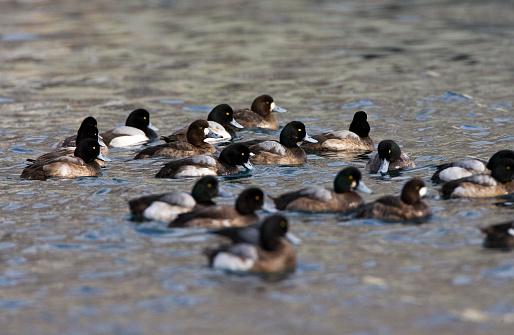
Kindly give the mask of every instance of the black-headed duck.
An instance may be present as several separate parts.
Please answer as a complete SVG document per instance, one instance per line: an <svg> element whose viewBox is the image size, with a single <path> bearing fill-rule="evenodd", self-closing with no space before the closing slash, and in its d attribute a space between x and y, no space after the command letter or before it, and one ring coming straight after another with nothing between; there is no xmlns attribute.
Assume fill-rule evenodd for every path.
<svg viewBox="0 0 514 335"><path fill-rule="evenodd" d="M188 128L187 135L187 142L177 141L167 143L148 147L140 151L133 159L141 159L161 156L169 158L181 158L195 155L208 154L216 152L215 146L205 142L205 139L209 137L216 137L218 136L211 131L209 124L206 120L197 120L192 122Z"/></svg>
<svg viewBox="0 0 514 335"><path fill-rule="evenodd" d="M106 144L110 147L127 147L140 144L158 139L157 133L158 129L151 124L150 120L150 116L147 110L143 109L137 109L132 112L129 115L124 126L117 127L100 134Z"/></svg>
<svg viewBox="0 0 514 335"><path fill-rule="evenodd" d="M252 169L252 165L249 160L252 154L246 145L237 143L233 143L224 148L217 159L210 155L198 155L175 160L168 163L156 174L155 178L177 178L194 177L211 175L215 176L234 175L239 173L238 165L245 167L247 169Z"/></svg>
<svg viewBox="0 0 514 335"><path fill-rule="evenodd" d="M227 205L216 205L199 208L190 212L181 214L173 221L169 223L168 227L172 228L187 227L208 227L212 228L227 227L238 227L251 225L258 222L258 217L254 212L261 209L264 203L264 193L258 188L248 188L241 192L237 199L234 207Z"/></svg>
<svg viewBox="0 0 514 335"><path fill-rule="evenodd" d="M432 214L429 208L422 200L422 197L426 194L427 190L424 182L418 177L407 182L402 189L401 196L394 196L390 195L381 197L371 203L365 204L361 206L357 213L357 218L372 218L384 220L404 220L423 219L428 217Z"/></svg>
<svg viewBox="0 0 514 335"><path fill-rule="evenodd" d="M300 146L307 150L320 151L355 151L360 150L373 151L374 147L373 142L369 135L370 130L370 126L367 120L367 114L363 111L359 111L354 114L354 116L348 131L330 131L320 134L311 137L318 141L317 143L304 143Z"/></svg>
<svg viewBox="0 0 514 335"><path fill-rule="evenodd" d="M164 222L169 222L175 219L178 214L188 212L198 207L214 205L216 204L211 200L218 195L218 180L212 176L206 176L198 180L193 187L191 194L184 192L174 192L156 195L151 195L133 199L128 202L132 215L139 220L152 220Z"/></svg>
<svg viewBox="0 0 514 335"><path fill-rule="evenodd" d="M486 235L483 242L483 247L488 248L511 249L514 247L514 224L513 220L508 222L496 224L481 228L481 231Z"/></svg>
<svg viewBox="0 0 514 335"><path fill-rule="evenodd" d="M514 159L514 151L510 150L500 150L491 157L488 162L480 159L468 158L453 162L442 164L437 166L437 169L431 179L437 182L442 182L454 180L470 176L476 174L489 174L497 162L503 158L510 158Z"/></svg>
<svg viewBox="0 0 514 335"><path fill-rule="evenodd" d="M255 140L240 142L241 143L249 146L250 151L255 155L251 157L251 162L254 164L272 164L295 165L306 163L307 157L305 151L297 144L303 141L310 142L316 142L306 132L304 123L297 121L292 121L283 128L280 134L280 141L268 140Z"/></svg>
<svg viewBox="0 0 514 335"><path fill-rule="evenodd" d="M62 156L34 163L24 168L20 178L24 179L45 180L49 178L54 178L58 177L67 178L72 178L86 176L96 176L101 175L102 169L95 159L105 160L109 160L102 155L100 151L100 146L97 141L90 139L85 139L79 143L74 152L74 156Z"/></svg>
<svg viewBox="0 0 514 335"><path fill-rule="evenodd" d="M220 137L214 138L208 138L204 141L210 143L227 142L234 138L236 134L234 130L230 126L237 128L244 128L233 117L233 110L231 106L227 104L220 104L212 109L207 118L211 131ZM187 133L188 127L183 127L170 135L161 137L165 142L178 141L187 141Z"/></svg>
<svg viewBox="0 0 514 335"><path fill-rule="evenodd" d="M58 143L57 148L65 148L76 147L77 139L92 138L97 140L101 146L101 150L102 154L107 155L108 149L99 133L97 121L94 117L88 115L82 122L78 130L76 135L69 136L62 140Z"/></svg>
<svg viewBox="0 0 514 335"><path fill-rule="evenodd" d="M450 198L475 198L503 196L514 192L514 181L512 181L514 174L514 159L508 158L502 158L496 162L490 175L488 174L475 174L468 177L452 180L443 184L441 188L442 197L447 199Z"/></svg>
<svg viewBox="0 0 514 335"><path fill-rule="evenodd" d="M271 112L278 112L280 113L288 111L276 105L273 98L269 95L265 94L254 99L250 108L234 110L234 119L245 128L265 128L273 130L279 130L279 125L277 119Z"/></svg>
<svg viewBox="0 0 514 335"><path fill-rule="evenodd" d="M256 233L257 238L256 241L233 241L234 244L228 244L213 248L205 248L204 253L208 258L209 265L214 268L237 272L268 273L286 272L293 271L296 265L296 260L295 251L291 243L286 240L288 229L288 223L286 218L281 215L273 215L265 219Z"/></svg>
<svg viewBox="0 0 514 335"><path fill-rule="evenodd" d="M400 147L392 140L384 140L379 143L378 147L377 152L372 155L370 159L367 163L365 169L373 173L384 173L394 171L405 168L412 168L416 166L413 160L403 153L401 151Z"/></svg>
<svg viewBox="0 0 514 335"><path fill-rule="evenodd" d="M276 208L280 210L317 212L318 211L346 211L356 208L363 203L363 199L353 190L357 190L364 193L373 193L361 180L361 173L356 167L347 167L340 171L334 179L334 188L330 189L320 186L307 188L296 191L283 194L273 199L275 203Z"/></svg>

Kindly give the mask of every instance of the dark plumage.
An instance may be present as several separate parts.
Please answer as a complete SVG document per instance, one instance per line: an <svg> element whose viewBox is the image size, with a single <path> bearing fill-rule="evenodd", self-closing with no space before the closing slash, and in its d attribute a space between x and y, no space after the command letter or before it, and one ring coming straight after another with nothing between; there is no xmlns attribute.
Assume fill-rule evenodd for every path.
<svg viewBox="0 0 514 335"><path fill-rule="evenodd" d="M353 190L358 190L364 193L373 193L361 180L361 173L356 167L347 167L339 172L334 180L334 189L329 189L320 186L307 188L296 191L283 194L273 199L277 209L281 210L298 211L308 211L312 212L321 211L344 211L354 209L363 203L363 199Z"/></svg>
<svg viewBox="0 0 514 335"><path fill-rule="evenodd" d="M210 144L205 142L204 140L209 137L218 137L218 135L214 134L209 127L209 123L205 120L196 120L188 126L187 137L187 142L176 141L154 146L148 147L140 151L133 159L141 159L160 156L171 158L181 158L196 155L215 153L216 149Z"/></svg>
<svg viewBox="0 0 514 335"><path fill-rule="evenodd" d="M496 162L490 175L488 174L477 174L467 177L447 182L442 185L441 190L443 198L469 198L492 197L506 195L514 192L514 183L512 179L514 175L514 160L510 158L502 158Z"/></svg>
<svg viewBox="0 0 514 335"><path fill-rule="evenodd" d="M483 247L488 248L513 249L514 245L514 221L508 221L510 222L501 223L481 228L481 231L486 235L483 242Z"/></svg>
<svg viewBox="0 0 514 335"><path fill-rule="evenodd" d="M170 227L221 227L246 226L257 223L258 219L255 211L263 207L264 199L264 194L259 188L248 188L243 191L236 200L235 207L224 205L219 205L204 207L187 213L181 214L167 226Z"/></svg>
<svg viewBox="0 0 514 335"><path fill-rule="evenodd" d="M279 126L278 122L272 112L286 112L286 110L277 106L271 96L265 94L254 99L250 109L239 109L234 111L234 119L245 128L253 128L257 127L262 128L266 128L274 130L278 130Z"/></svg>
<svg viewBox="0 0 514 335"><path fill-rule="evenodd" d="M296 262L296 258L294 248L285 238L288 231L288 223L286 218L281 215L274 215L265 219L258 230L254 228L249 228L244 230L253 229L255 238L249 239L241 238L243 237L232 229L231 236L220 233L221 235L232 237L233 244L210 248L206 248L204 252L208 258L209 265L215 268L237 272L242 271L260 273L271 273L289 271L295 270Z"/></svg>
<svg viewBox="0 0 514 335"><path fill-rule="evenodd" d="M374 153L366 165L366 170L372 173L384 173L410 167L411 168L415 167L415 163L406 155L402 153L400 148L394 141L390 140L384 140L379 143L377 153Z"/></svg>
<svg viewBox="0 0 514 335"><path fill-rule="evenodd" d="M130 113L126 121L125 126L117 127L100 134L106 144L110 147L126 147L158 139L157 133L158 129L151 124L150 120L150 116L147 110L143 109L137 109Z"/></svg>
<svg viewBox="0 0 514 335"><path fill-rule="evenodd" d="M367 120L367 114L363 111L359 111L355 113L348 131L331 131L312 136L318 143L304 143L300 146L306 150L319 151L347 151L364 150L373 151L374 147L373 142L369 135L370 130L370 126Z"/></svg>
<svg viewBox="0 0 514 335"><path fill-rule="evenodd" d="M358 210L357 215L358 218L373 218L385 220L404 220L421 219L426 218L432 214L428 206L422 201L422 197L426 194L426 188L424 183L420 178L415 178L406 183L402 190L401 196L391 196L391 195L380 197L376 201L364 205Z"/></svg>

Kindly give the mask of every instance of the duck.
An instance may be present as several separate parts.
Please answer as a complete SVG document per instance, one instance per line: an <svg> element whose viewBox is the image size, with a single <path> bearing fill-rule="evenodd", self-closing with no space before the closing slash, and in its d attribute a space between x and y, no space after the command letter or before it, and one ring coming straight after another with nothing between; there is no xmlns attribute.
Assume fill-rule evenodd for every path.
<svg viewBox="0 0 514 335"><path fill-rule="evenodd" d="M236 133L230 126L240 129L244 128L233 117L233 110L231 106L227 104L220 104L213 108L207 118L210 130L219 136L215 138L207 138L204 142L213 143L226 142L231 140L236 137ZM188 127L183 127L170 135L161 137L167 143L174 141L187 141L187 131Z"/></svg>
<svg viewBox="0 0 514 335"><path fill-rule="evenodd" d="M471 176L449 181L443 184L440 190L444 199L455 198L477 198L503 196L514 192L514 181L512 181L514 174L514 159L508 158L502 158L495 163L491 174L475 174Z"/></svg>
<svg viewBox="0 0 514 335"><path fill-rule="evenodd" d="M273 112L283 113L288 111L276 105L274 99L269 95L265 94L259 96L254 99L250 108L240 109L235 110L233 114L234 119L245 128L265 128L273 130L279 130L279 125L278 121L272 113Z"/></svg>
<svg viewBox="0 0 514 335"><path fill-rule="evenodd" d="M105 157L106 153L103 149L107 149L107 147L99 140L97 127L92 124L83 124L80 128L77 135L74 139L67 142L67 144L74 145L69 147L59 147L34 159L27 159L27 161L32 162L40 162L45 161L64 156L74 156L76 148L76 143L79 143L85 139L89 138L97 141L100 147L100 150ZM97 161L101 166L105 165L104 161L98 160Z"/></svg>
<svg viewBox="0 0 514 335"><path fill-rule="evenodd" d="M411 168L415 167L414 161L405 154L401 152L401 150L397 143L392 140L384 140L379 143L377 152L373 154L367 163L365 169L366 170L372 173L385 173L394 171L405 168Z"/></svg>
<svg viewBox="0 0 514 335"><path fill-rule="evenodd" d="M77 139L92 138L97 140L101 147L101 151L103 155L107 155L108 151L108 147L104 142L102 138L98 133L98 129L97 120L91 116L87 116L82 122L78 130L76 135L69 136L62 140L58 143L57 148L76 148Z"/></svg>
<svg viewBox="0 0 514 335"><path fill-rule="evenodd" d="M160 156L171 158L181 158L196 155L207 154L216 152L216 148L211 144L205 142L204 140L209 137L215 137L219 136L210 130L209 123L205 120L197 120L192 122L188 128L187 135L187 142L176 141L154 146L148 147L140 151L133 159L141 159Z"/></svg>
<svg viewBox="0 0 514 335"><path fill-rule="evenodd" d="M254 155L251 159L252 164L258 164L262 165L269 164L296 165L302 164L307 161L307 156L304 150L298 146L298 142L311 142L315 143L316 141L309 136L305 129L305 125L299 121L291 121L282 130L280 134L280 141L268 140L254 140L239 142L245 145L248 145L250 150Z"/></svg>
<svg viewBox="0 0 514 335"><path fill-rule="evenodd" d="M262 273L272 273L289 272L294 271L296 264L296 257L293 245L287 241L287 237L289 225L287 219L281 215L273 215L264 219L258 230L254 228L256 239L252 241L234 239L232 244L228 244L204 249L204 253L208 259L209 266L220 269L235 272Z"/></svg>
<svg viewBox="0 0 514 335"><path fill-rule="evenodd" d="M100 134L108 147L127 147L140 144L158 139L157 128L151 124L149 112L144 109L137 109L130 113L126 121L125 126L117 127Z"/></svg>
<svg viewBox="0 0 514 335"><path fill-rule="evenodd" d="M218 195L218 180L212 176L207 176L199 179L193 187L191 194L178 191L164 194L150 195L129 200L128 204L133 218L140 221L147 220L159 221L168 223L176 218L178 214L188 212L196 208L215 205L212 199Z"/></svg>
<svg viewBox="0 0 514 335"><path fill-rule="evenodd" d="M374 145L372 140L369 135L370 130L370 126L367 120L367 114L363 111L359 111L354 114L354 116L348 131L336 131L332 130L324 133L312 136L318 143L304 143L300 146L306 150L317 151L356 151L361 150L370 151L374 151Z"/></svg>
<svg viewBox="0 0 514 335"><path fill-rule="evenodd" d="M334 189L329 189L321 186L306 188L296 191L283 194L275 198L272 198L277 209L289 211L306 211L310 212L331 211L345 211L355 209L364 202L360 195L353 190L357 190L363 193L371 194L372 192L361 180L361 173L356 167L346 167L337 174L334 180Z"/></svg>
<svg viewBox="0 0 514 335"><path fill-rule="evenodd" d="M359 218L371 218L385 220L416 220L428 218L431 214L430 208L422 201L422 197L427 193L427 189L423 180L415 178L410 180L404 185L400 196L395 196L389 195L381 197L374 201L374 202L362 205L358 210L356 217Z"/></svg>
<svg viewBox="0 0 514 335"><path fill-rule="evenodd" d="M253 167L249 160L252 154L247 146L239 143L234 143L225 147L221 152L218 159L211 155L197 155L175 160L165 164L155 176L157 178L176 178L195 177L211 175L216 176L234 175L239 173L238 165L242 166L250 171Z"/></svg>
<svg viewBox="0 0 514 335"><path fill-rule="evenodd" d="M168 228L198 227L209 228L232 227L238 227L247 226L258 223L259 219L255 212L263 207L264 201L264 194L260 188L247 188L241 192L237 199L234 207L227 205L216 205L199 208L190 212L181 214L174 220L169 223Z"/></svg>
<svg viewBox="0 0 514 335"><path fill-rule="evenodd" d="M44 180L57 177L68 178L72 178L86 176L97 176L102 174L102 169L95 159L111 161L100 152L100 147L97 141L90 139L86 139L78 143L73 156L62 156L34 163L24 168L20 176L21 179Z"/></svg>
<svg viewBox="0 0 514 335"><path fill-rule="evenodd" d="M514 222L512 221L486 226L479 229L486 235L483 242L483 247L486 248L513 249L514 245Z"/></svg>
<svg viewBox="0 0 514 335"><path fill-rule="evenodd" d="M487 161L481 159L467 158L457 161L438 165L436 171L431 178L432 181L437 182L444 182L462 178L481 173L490 174L491 171L496 163L503 158L510 158L514 159L514 150L501 150L497 152Z"/></svg>

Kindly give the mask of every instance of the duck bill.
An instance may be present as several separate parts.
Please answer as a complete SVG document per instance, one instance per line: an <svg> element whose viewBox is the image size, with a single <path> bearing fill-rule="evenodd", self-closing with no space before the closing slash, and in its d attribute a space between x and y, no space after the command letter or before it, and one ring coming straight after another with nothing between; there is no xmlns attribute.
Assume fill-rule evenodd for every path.
<svg viewBox="0 0 514 335"><path fill-rule="evenodd" d="M154 131L159 131L159 129L153 125L154 124L149 123L148 128Z"/></svg>
<svg viewBox="0 0 514 335"><path fill-rule="evenodd" d="M290 232L287 232L285 236L285 239L291 243L291 244L296 245L300 245L302 242L300 238L294 234Z"/></svg>
<svg viewBox="0 0 514 335"><path fill-rule="evenodd" d="M390 164L388 160L384 159L382 159L381 164L378 171L380 173L386 173L388 172L389 164Z"/></svg>
<svg viewBox="0 0 514 335"><path fill-rule="evenodd" d="M315 139L306 134L304 139L302 140L305 142L313 143L317 143L319 142Z"/></svg>
<svg viewBox="0 0 514 335"><path fill-rule="evenodd" d="M373 192L370 188L361 181L360 181L355 189L360 192L363 193L368 194L372 194Z"/></svg>
<svg viewBox="0 0 514 335"><path fill-rule="evenodd" d="M98 143L100 147L107 147L103 141L99 141ZM100 139L101 139L99 135L98 137Z"/></svg>
<svg viewBox="0 0 514 335"><path fill-rule="evenodd" d="M272 112L284 113L288 111L287 110L278 106L274 105L273 109L272 107Z"/></svg>
<svg viewBox="0 0 514 335"><path fill-rule="evenodd" d="M229 124L235 127L240 129L245 128L240 124L239 124L234 118Z"/></svg>
<svg viewBox="0 0 514 335"><path fill-rule="evenodd" d="M253 165L248 161L248 162L242 164L243 168L244 166L247 170L251 170L253 169Z"/></svg>
<svg viewBox="0 0 514 335"><path fill-rule="evenodd" d="M97 135L98 139L103 140L103 137L99 134ZM100 144L101 146L101 143Z"/></svg>
<svg viewBox="0 0 514 335"><path fill-rule="evenodd" d="M99 154L96 158L103 161L108 162L109 162L112 160L106 157L101 153L99 153Z"/></svg>
<svg viewBox="0 0 514 335"><path fill-rule="evenodd" d="M206 138L222 138L223 136L216 133L209 128L206 128L206 134Z"/></svg>

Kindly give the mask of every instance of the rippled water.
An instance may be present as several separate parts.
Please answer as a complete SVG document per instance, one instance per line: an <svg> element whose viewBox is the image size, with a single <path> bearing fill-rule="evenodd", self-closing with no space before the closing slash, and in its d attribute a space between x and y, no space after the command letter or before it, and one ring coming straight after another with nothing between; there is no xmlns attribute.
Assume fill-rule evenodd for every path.
<svg viewBox="0 0 514 335"><path fill-rule="evenodd" d="M165 134L207 114L214 105L227 102L236 108L248 107L257 95L268 92L288 113L278 115L281 126L292 120L304 121L310 135L329 129L347 129L355 110L367 111L375 143L387 138L396 140L419 166L390 178L364 174L364 182L376 192L365 200L399 192L406 179L418 176L428 181L435 164L468 156L486 159L497 150L514 147L512 89L514 83L513 32L514 7L509 2L439 1L180 1L4 1L0 6L0 111L2 118L0 150L0 256L0 322L3 334L68 334L231 333L444 334L511 334L514 321L514 261L511 254L482 249L478 226L513 218L512 206L500 206L505 199L440 201L432 183L427 201L435 216L424 225L384 224L376 220L357 220L338 214L288 214L293 231L304 241L297 249L299 262L296 271L284 278L230 275L207 268L201 249L221 241L198 230L167 230L164 223L150 222L139 226L130 221L127 199L145 194L192 189L192 180L163 180L152 178L165 159L130 161L136 149L114 149L109 153L112 159L101 178L80 178L72 180L28 181L18 179L27 159L48 151L63 137L74 133L84 116L96 116L101 131L123 123L130 110L143 106L151 112L152 123ZM336 154L310 155L307 164L299 167L259 166L249 175L221 180L223 194L217 202L231 204L242 189L258 185L270 196L312 185L331 185L335 174L348 163L363 168L367 158ZM278 138L278 131L242 132L241 138Z"/></svg>

